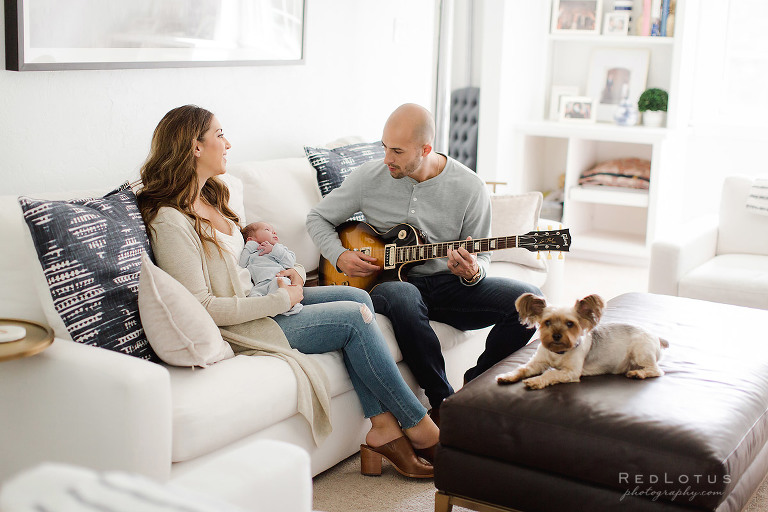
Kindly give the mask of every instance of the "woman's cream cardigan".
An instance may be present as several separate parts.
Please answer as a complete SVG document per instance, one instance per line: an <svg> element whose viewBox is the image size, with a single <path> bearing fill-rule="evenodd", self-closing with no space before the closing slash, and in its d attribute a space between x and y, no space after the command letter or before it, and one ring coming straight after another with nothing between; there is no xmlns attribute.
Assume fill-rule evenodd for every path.
<svg viewBox="0 0 768 512"><path fill-rule="evenodd" d="M203 243L195 231L193 221L180 211L169 207L162 207L151 224L149 231L151 244L157 264L187 288L207 310L220 330L224 339L229 342L236 354L273 356L283 359L290 365L296 376L298 388L298 410L311 425L315 442L319 443L331 433L329 385L327 377L319 365L306 355L291 347L283 331L271 317L289 310L291 306L288 291L281 289L275 293L259 297L246 297L237 275L237 256L225 259L214 244L207 242ZM306 281L306 272L300 264L295 267L302 279Z"/></svg>

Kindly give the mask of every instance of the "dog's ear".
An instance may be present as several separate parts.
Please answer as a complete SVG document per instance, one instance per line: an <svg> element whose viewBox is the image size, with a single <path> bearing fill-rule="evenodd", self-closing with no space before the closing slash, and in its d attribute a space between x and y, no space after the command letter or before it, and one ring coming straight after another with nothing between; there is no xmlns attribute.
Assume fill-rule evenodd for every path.
<svg viewBox="0 0 768 512"><path fill-rule="evenodd" d="M537 296L531 293L525 293L518 298L515 303L515 306L519 314L519 319L522 324L528 327L533 327L538 324L542 314L547 305L546 300L542 297Z"/></svg>
<svg viewBox="0 0 768 512"><path fill-rule="evenodd" d="M593 328L598 324L602 316L604 306L604 302L600 296L595 294L593 294L576 301L574 308L579 316L584 319L584 328L591 330Z"/></svg>

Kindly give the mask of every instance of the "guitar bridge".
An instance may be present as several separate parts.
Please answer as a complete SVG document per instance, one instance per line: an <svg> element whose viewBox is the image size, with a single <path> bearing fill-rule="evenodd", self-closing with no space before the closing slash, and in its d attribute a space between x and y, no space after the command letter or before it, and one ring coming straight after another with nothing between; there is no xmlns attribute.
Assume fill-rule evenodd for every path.
<svg viewBox="0 0 768 512"><path fill-rule="evenodd" d="M397 248L395 244L389 244L384 246L384 269L387 270L395 268L396 264L396 248Z"/></svg>

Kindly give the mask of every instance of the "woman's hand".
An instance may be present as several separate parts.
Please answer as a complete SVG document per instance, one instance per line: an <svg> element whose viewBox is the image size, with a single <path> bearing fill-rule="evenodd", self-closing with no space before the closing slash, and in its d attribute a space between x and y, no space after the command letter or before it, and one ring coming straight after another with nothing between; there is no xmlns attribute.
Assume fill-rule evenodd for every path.
<svg viewBox="0 0 768 512"><path fill-rule="evenodd" d="M294 268L290 268L282 271L275 275L279 277L286 277L290 279L292 285L303 287L304 283L298 272Z"/></svg>
<svg viewBox="0 0 768 512"><path fill-rule="evenodd" d="M278 284L279 288L284 288L288 291L291 307L303 300L303 287L299 285L290 285L286 284L284 280L278 278Z"/></svg>

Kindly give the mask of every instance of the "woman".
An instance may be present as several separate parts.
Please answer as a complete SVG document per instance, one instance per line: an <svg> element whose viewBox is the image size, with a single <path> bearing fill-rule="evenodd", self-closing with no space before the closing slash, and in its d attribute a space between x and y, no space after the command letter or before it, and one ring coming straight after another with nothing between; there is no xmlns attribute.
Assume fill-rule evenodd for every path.
<svg viewBox="0 0 768 512"><path fill-rule="evenodd" d="M361 448L361 471L365 474L380 474L380 458L385 457L406 477L427 478L433 475L432 466L416 456L416 451L430 462L439 434L438 429L400 375L376 323L370 298L364 291L348 287L314 287L302 289L306 274L300 264L279 274L290 278L291 286L283 283L277 293L259 297L246 297L252 285L248 271L236 263L245 243L238 227L239 218L228 206L229 191L216 176L225 173L227 151L231 146L224 136L220 123L212 113L199 107L188 105L169 111L155 129L149 156L141 169L142 189L137 196L142 216L149 229L151 243L158 265L184 285L204 306L237 354L266 354L283 358L291 365L299 385L299 411L309 420L316 443L330 434L328 381L317 363L305 355L340 350L355 390L372 425ZM300 315L280 315L300 302L304 305Z"/></svg>

